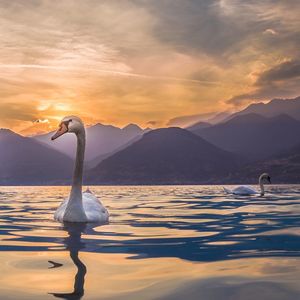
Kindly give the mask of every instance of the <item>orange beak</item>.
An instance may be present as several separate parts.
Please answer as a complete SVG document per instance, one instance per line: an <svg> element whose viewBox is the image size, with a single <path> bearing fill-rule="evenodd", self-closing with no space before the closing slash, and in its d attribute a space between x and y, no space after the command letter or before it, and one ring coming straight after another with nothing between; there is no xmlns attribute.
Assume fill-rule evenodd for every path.
<svg viewBox="0 0 300 300"><path fill-rule="evenodd" d="M51 140L55 140L56 139L67 132L68 132L68 127L65 125L67 124L61 123L59 128L55 134L51 137Z"/></svg>

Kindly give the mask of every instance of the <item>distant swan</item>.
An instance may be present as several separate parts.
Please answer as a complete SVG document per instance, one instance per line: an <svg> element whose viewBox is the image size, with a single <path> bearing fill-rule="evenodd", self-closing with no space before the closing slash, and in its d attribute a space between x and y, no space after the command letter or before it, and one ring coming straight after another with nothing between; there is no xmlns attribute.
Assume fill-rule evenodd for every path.
<svg viewBox="0 0 300 300"><path fill-rule="evenodd" d="M251 187L247 186L240 186L231 190L224 187L223 186L224 191L228 194L241 195L246 195L244 196L259 194L259 192ZM264 196L265 192L264 187L264 182L271 183L271 179L268 173L264 173L259 176L260 195L263 196Z"/></svg>
<svg viewBox="0 0 300 300"><path fill-rule="evenodd" d="M80 118L74 116L70 116L64 118L61 122L58 131L53 135L51 139L54 140L66 133L75 133L77 138L77 148L75 166L71 191L69 197L63 201L56 211L54 215L55 220L62 222L93 222L106 223L109 219L109 215L107 210L92 192L88 190L82 194L82 186L83 170L85 146L86 139L85 138L85 131L83 123Z"/></svg>

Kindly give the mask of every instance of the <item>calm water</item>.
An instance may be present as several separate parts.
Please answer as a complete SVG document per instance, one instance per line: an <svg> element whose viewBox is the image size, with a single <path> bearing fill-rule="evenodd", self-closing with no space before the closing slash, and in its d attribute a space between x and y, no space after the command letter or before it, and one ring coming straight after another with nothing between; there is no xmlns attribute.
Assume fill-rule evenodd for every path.
<svg viewBox="0 0 300 300"><path fill-rule="evenodd" d="M231 299L254 300L300 299L300 186L290 186L268 187L269 194L264 198L256 197L237 197L224 195L220 186L176 186L162 187L93 187L92 190L99 196L110 211L111 220L109 225L97 226L63 225L53 221L52 216L60 201L68 194L69 187L0 187L0 300L16 299L151 299Z"/></svg>

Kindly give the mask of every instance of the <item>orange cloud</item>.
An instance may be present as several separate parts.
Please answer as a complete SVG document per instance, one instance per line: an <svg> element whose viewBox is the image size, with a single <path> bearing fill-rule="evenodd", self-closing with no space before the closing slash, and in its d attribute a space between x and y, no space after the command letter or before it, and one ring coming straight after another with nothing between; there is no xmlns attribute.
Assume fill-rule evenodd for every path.
<svg viewBox="0 0 300 300"><path fill-rule="evenodd" d="M184 1L172 6L168 1L86 1L76 2L69 0L61 2L46 0L37 5L30 1L19 1L0 3L3 12L0 33L0 125L27 134L52 129L64 115L78 114L89 124L99 121L121 126L134 122L146 127L149 122L155 119L155 126L165 126L168 120L181 116L201 114L240 108L252 102L255 94L257 100L273 97L276 90L281 96L299 94L299 78L294 77L291 84L288 78L280 82L286 89L272 90L271 83L258 94L257 80L262 73L273 69L284 61L298 61L300 17L294 1L267 1L253 4L241 0L233 1ZM48 123L34 122L47 119Z"/></svg>

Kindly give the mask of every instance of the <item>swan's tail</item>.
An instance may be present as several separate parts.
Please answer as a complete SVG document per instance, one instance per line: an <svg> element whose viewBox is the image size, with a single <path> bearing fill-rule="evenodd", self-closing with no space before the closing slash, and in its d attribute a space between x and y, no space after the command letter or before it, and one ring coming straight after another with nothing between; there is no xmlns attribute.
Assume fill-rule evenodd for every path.
<svg viewBox="0 0 300 300"><path fill-rule="evenodd" d="M232 191L227 188L223 187L224 192L227 194L232 194Z"/></svg>

